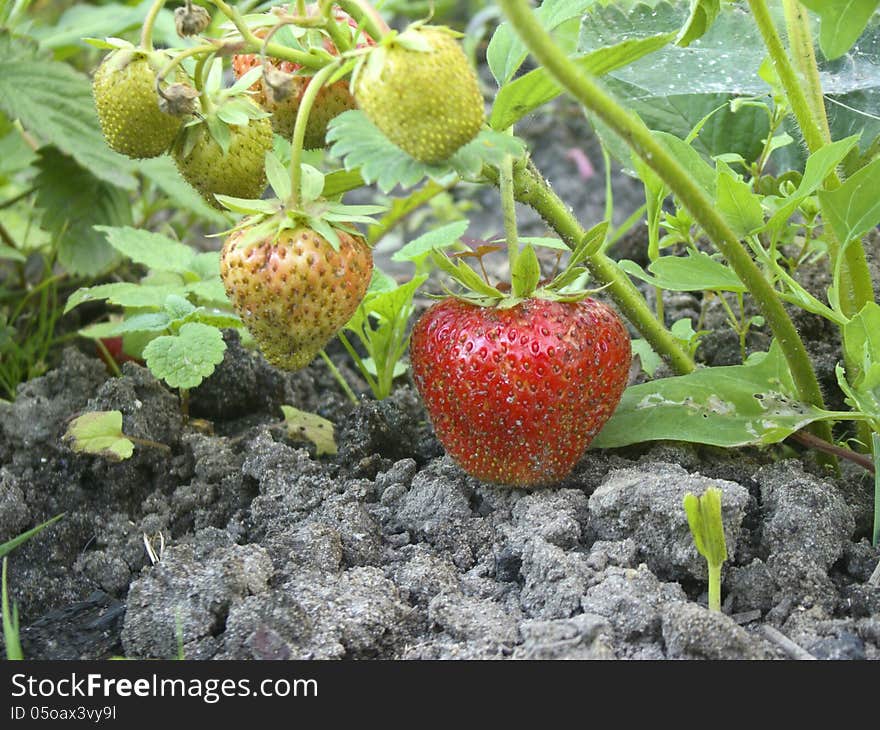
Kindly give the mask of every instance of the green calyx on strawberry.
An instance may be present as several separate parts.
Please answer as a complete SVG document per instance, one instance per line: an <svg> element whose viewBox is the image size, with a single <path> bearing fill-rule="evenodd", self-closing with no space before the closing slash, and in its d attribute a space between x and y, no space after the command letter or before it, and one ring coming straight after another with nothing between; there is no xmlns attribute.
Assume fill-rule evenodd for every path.
<svg viewBox="0 0 880 730"><path fill-rule="evenodd" d="M156 89L157 76L172 57L166 51L148 51L139 49L124 41L110 39L106 41L93 41L94 45L111 50L95 72L93 83L93 95L100 126L109 148L134 159L157 157L167 151L176 137L184 121L185 113L177 114L163 102ZM186 82L185 74L177 68L174 78L182 84Z"/></svg>
<svg viewBox="0 0 880 730"><path fill-rule="evenodd" d="M255 70L227 89L220 89L222 67L216 61L206 85L210 103L202 107L202 114L188 122L175 142L172 151L175 162L182 175L211 205L220 208L216 196L221 195L248 199L261 197L267 183L264 167L264 157L273 146L273 132L267 114L250 99L246 91L260 71Z"/></svg>
<svg viewBox="0 0 880 730"><path fill-rule="evenodd" d="M378 206L348 206L321 197L324 184L323 174L303 164L303 189L298 202L293 205L287 171L272 154L266 156L266 168L273 188L280 200L244 200L220 196L220 201L231 210L248 215L227 236L221 254L221 276L230 301L269 362L282 369L297 370L306 367L352 316L365 295L371 279L373 264L371 251L354 223L375 223L371 215L384 209Z"/></svg>
<svg viewBox="0 0 880 730"><path fill-rule="evenodd" d="M354 73L352 85L357 103L367 116L388 139L417 160L431 164L443 162L478 135L484 121L484 104L477 77L457 39L459 35L447 28L416 23L400 33L389 32L376 48L371 50Z"/></svg>
<svg viewBox="0 0 880 730"><path fill-rule="evenodd" d="M300 103L311 81L313 71L292 62L268 57L262 78L257 79L251 87L256 102L270 114L274 132L291 140ZM326 60L330 61L349 48L361 48L375 44L373 39L358 30L355 20L338 9L334 15L338 31L347 42L348 48L338 49L326 30L298 28L290 25L274 36L275 40L286 31L287 44L298 50L324 54ZM327 128L331 120L343 112L357 108L347 80L339 79L325 86L319 91L311 111L303 143L304 150L324 148ZM232 65L236 78L240 78L253 69L261 66L261 60L258 54L240 54L233 56ZM264 37L271 28L267 26L255 29L255 36ZM318 4L312 4L307 7L307 16L316 16ZM265 23L275 25L278 21L277 16L265 15Z"/></svg>
<svg viewBox="0 0 880 730"><path fill-rule="evenodd" d="M587 296L588 292L571 287L585 272L580 262L601 242L605 228L597 227L573 252L568 266L559 276L539 286L538 262L530 242L516 258L509 294L483 281L470 267L435 253L437 263L472 292L449 296L433 306L416 322L411 339L410 354L414 382L425 404L438 438L448 453L470 475L495 484L526 488L552 484L566 477L617 406L628 380L631 357L630 337L614 309Z"/></svg>

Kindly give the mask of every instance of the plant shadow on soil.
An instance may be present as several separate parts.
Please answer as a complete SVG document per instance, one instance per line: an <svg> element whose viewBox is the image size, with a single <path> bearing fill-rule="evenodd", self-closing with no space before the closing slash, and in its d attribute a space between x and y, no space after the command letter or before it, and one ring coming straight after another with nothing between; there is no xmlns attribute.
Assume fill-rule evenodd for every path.
<svg viewBox="0 0 880 730"><path fill-rule="evenodd" d="M177 397L138 365L127 363L120 378L109 378L102 362L71 347L55 370L22 386L14 403L0 405L0 543L62 511L66 518L10 555L11 596L21 606L24 655L31 659L172 658L178 655L177 626L182 630L184 655L190 659L377 658L517 658L736 659L798 656L769 629L776 629L818 659L880 659L880 588L867 583L880 557L869 544L872 484L866 474L846 464L838 480L823 474L807 456L751 449L723 450L664 443L586 454L571 476L556 488L528 492L495 487L471 479L443 454L412 385L401 385L386 401L349 404L321 360L295 375L277 372L229 332L226 360L191 396L191 415L213 423L213 435L184 424ZM682 497L719 486L730 557L723 574L724 614L706 611L706 570L688 532ZM86 410L122 410L125 434L167 444L172 455L142 446L124 463L72 453L61 441L69 420ZM282 402L336 422L339 455L317 459L306 444L292 442L277 427ZM551 179L560 180L583 220L601 219L601 180L574 179L563 145L538 162ZM840 341L818 318L795 313L832 404L836 390L833 372ZM711 365L738 362L739 346L718 308L709 308L702 358ZM696 315L701 301L686 293L666 300L667 319ZM637 238L620 244L617 254L636 259L645 242ZM329 350L348 380L358 381L341 350ZM576 126L565 139L583 139L583 121L572 115L565 124ZM748 346L766 350L767 337L755 330ZM542 223L525 218L523 230L541 236ZM145 538L162 557L154 566L147 557ZM617 180L630 201L639 198L629 182ZM497 209L473 226L489 231ZM822 293L827 284L820 273L808 287Z"/></svg>

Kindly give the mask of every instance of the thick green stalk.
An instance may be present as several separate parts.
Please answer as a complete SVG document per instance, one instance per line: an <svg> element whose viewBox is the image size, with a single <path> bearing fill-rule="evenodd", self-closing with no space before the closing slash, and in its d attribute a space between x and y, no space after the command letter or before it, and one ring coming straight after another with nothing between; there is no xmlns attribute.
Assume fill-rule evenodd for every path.
<svg viewBox="0 0 880 730"><path fill-rule="evenodd" d="M290 177L291 181L291 207L295 209L299 207L301 200L302 166L301 168L302 149L309 116L315 99L325 82L336 69L336 64L330 64L319 71L309 82L298 109L291 145Z"/></svg>
<svg viewBox="0 0 880 730"><path fill-rule="evenodd" d="M513 175L513 156L508 154L504 158L499 170L499 184L503 216L503 220L510 273L512 277L519 250L519 244L516 217Z"/></svg>
<svg viewBox="0 0 880 730"><path fill-rule="evenodd" d="M499 0L499 4L513 27L535 58L558 83L620 136L661 179L681 201L723 255L753 296L784 353L801 400L819 407L824 407L823 397L810 360L798 333L776 293L708 196L685 170L654 137L641 120L620 106L601 86L575 66L535 18L527 0ZM829 424L819 424L817 434L831 441L831 431ZM615 266L609 259L606 265Z"/></svg>
<svg viewBox="0 0 880 730"><path fill-rule="evenodd" d="M149 51L153 50L152 34L155 23L159 13L162 9L166 0L156 0L150 8L143 24L140 40L140 46L144 49Z"/></svg>
<svg viewBox="0 0 880 730"><path fill-rule="evenodd" d="M831 141L812 43L805 17L801 16L801 23L789 22L790 39L795 57L801 64L810 65L809 69L799 77L792 63L774 24L765 0L748 0L751 10L784 89L793 113L811 154ZM853 242L846 248L843 273L841 277L841 305L845 315L851 317L858 313L865 304L874 300L873 284L863 247L860 242ZM826 230L833 265L842 246L830 225ZM826 188L833 189L840 186L841 180L835 170L826 181Z"/></svg>
<svg viewBox="0 0 880 730"><path fill-rule="evenodd" d="M808 148L813 151L823 146L826 142L821 126L814 116L812 106L803 88L808 79L799 79L774 24L765 0L748 0L756 24L761 34L777 73L785 91L792 111L798 123Z"/></svg>
<svg viewBox="0 0 880 730"><path fill-rule="evenodd" d="M628 277L613 260L600 252L587 258L585 264L598 282L607 287L606 291L624 315L651 345L657 353L666 358L676 374L686 374L696 369L693 360L674 337L656 318L644 298ZM517 165L514 169L514 189L517 200L531 207L557 232L570 248L574 248L587 233L566 205L535 170ZM491 168L484 168L484 174L491 173Z"/></svg>
<svg viewBox="0 0 880 730"><path fill-rule="evenodd" d="M805 8L798 0L782 0L784 9L789 46L795 67L806 87L807 98L811 106L814 119L818 122L823 138L828 142L832 141L818 69L809 18Z"/></svg>

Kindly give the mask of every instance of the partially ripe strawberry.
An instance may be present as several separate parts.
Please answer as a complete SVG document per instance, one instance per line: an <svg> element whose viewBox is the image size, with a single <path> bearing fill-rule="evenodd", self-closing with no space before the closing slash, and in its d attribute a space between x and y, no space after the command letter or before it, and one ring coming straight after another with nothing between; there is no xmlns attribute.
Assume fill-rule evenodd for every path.
<svg viewBox="0 0 880 730"><path fill-rule="evenodd" d="M431 307L414 326L410 349L413 379L424 401L436 433L447 452L471 475L489 482L518 487L547 485L566 477L617 406L627 382L631 358L630 339L618 315L608 306L591 299L569 302L530 298L508 309L480 306L450 297Z"/></svg>
<svg viewBox="0 0 880 730"><path fill-rule="evenodd" d="M93 95L101 128L108 145L116 151L135 159L156 157L167 151L181 128L182 118L163 112L160 108L156 85L158 59L165 58L162 54L145 55L132 50L122 49L111 52L103 61L95 73L93 84Z"/></svg>
<svg viewBox="0 0 880 730"><path fill-rule="evenodd" d="M385 45L374 50L357 73L355 80L355 98L359 106L387 138L417 160L428 163L443 162L478 135L484 120L484 104L476 75L453 33L442 27L422 26L408 29Z"/></svg>
<svg viewBox="0 0 880 730"><path fill-rule="evenodd" d="M225 152L210 132L208 125L202 124L187 130L187 134L175 144L173 155L178 168L185 179L214 207L221 207L215 198L217 194L240 198L253 199L260 198L267 186L264 164L265 155L273 146L273 135L271 125L267 118L248 119L248 124L229 126L228 148Z"/></svg>
<svg viewBox="0 0 880 730"><path fill-rule="evenodd" d="M272 125L275 132L287 139L292 138L299 106L311 80L309 75L296 75L289 79L290 84L289 95L279 100L262 77L251 86L252 98L264 109L272 115ZM303 144L305 149L319 149L325 146L325 136L329 122L341 113L356 108L356 103L349 89L349 81L341 80L320 89L310 113ZM235 77L240 78L260 64L260 57L256 54L239 54L232 57L232 64ZM286 74L296 74L302 72L302 66L288 61L271 58L266 60L270 67ZM357 23L347 14L338 10L334 13L337 20L356 29ZM338 55L338 50L328 38L322 36L322 46L331 54ZM363 33L357 47L364 47L375 42ZM306 13L312 16L317 10L317 5L309 5ZM260 29L254 33L259 37L265 37L268 29Z"/></svg>
<svg viewBox="0 0 880 730"><path fill-rule="evenodd" d="M297 370L307 366L327 343L351 318L365 294L371 278L373 265L371 250L362 238L340 230L336 231L340 241L338 252L323 236L308 228L285 229L276 237L271 235L257 242L248 242L249 228L239 229L228 236L221 253L221 277L234 308L270 363L282 369Z"/></svg>

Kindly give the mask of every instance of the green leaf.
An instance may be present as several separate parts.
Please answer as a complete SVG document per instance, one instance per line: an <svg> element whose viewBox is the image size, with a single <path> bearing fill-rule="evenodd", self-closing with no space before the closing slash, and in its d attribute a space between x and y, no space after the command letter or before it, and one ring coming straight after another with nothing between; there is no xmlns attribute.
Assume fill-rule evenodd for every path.
<svg viewBox="0 0 880 730"><path fill-rule="evenodd" d="M102 5L96 6L80 3L66 9L56 21L50 25L38 25L29 29L29 33L40 42L41 48L52 49L69 49L70 52L83 47L83 39L89 37L98 38L119 37L126 31L141 27L152 0L144 0L135 6L115 5L111 13Z"/></svg>
<svg viewBox="0 0 880 730"><path fill-rule="evenodd" d="M760 230L764 225L764 217L760 197L752 192L748 184L738 178L725 163L718 161L715 187L717 208L737 236L742 239Z"/></svg>
<svg viewBox="0 0 880 730"><path fill-rule="evenodd" d="M161 333L167 330L170 326L172 322L172 318L165 312L146 312L132 315L121 322L116 323L114 327L106 333L110 336L115 336L132 333L142 333L146 332L155 333Z"/></svg>
<svg viewBox="0 0 880 730"><path fill-rule="evenodd" d="M787 224L790 218L801 202L818 190L825 180L858 143L858 136L854 135L844 139L825 145L809 156L806 162L803 176L796 190L789 198L779 201L781 203L768 222L767 227L771 229L777 229ZM772 202L772 197L767 200Z"/></svg>
<svg viewBox="0 0 880 730"><path fill-rule="evenodd" d="M455 263L444 254L439 252L432 254L432 259L437 267L442 270L469 291L475 292L483 296L500 299L504 297L502 293L497 289L483 280L475 271L462 261Z"/></svg>
<svg viewBox="0 0 880 730"><path fill-rule="evenodd" d="M846 53L855 43L864 30L872 16L880 4L880 0L801 0L801 3L821 17L819 39L820 47L825 57L830 60L836 59Z"/></svg>
<svg viewBox="0 0 880 730"><path fill-rule="evenodd" d="M439 250L453 245L458 242L467 229L469 224L468 220L462 220L451 223L432 230L414 239L393 254L391 258L395 262L415 261L420 259L433 250Z"/></svg>
<svg viewBox="0 0 880 730"><path fill-rule="evenodd" d="M497 130L506 129L531 112L555 98L563 91L552 76L543 67L534 70L502 86L495 99L489 121L490 126ZM625 40L612 46L595 50L572 61L585 73L596 76L600 76L631 63L638 59L663 47L675 37L672 32L642 39Z"/></svg>
<svg viewBox="0 0 880 730"><path fill-rule="evenodd" d="M194 282L186 285L186 292L195 297L196 301L204 305L224 308L229 306L229 301L226 294L225 288L219 276L204 281Z"/></svg>
<svg viewBox="0 0 880 730"><path fill-rule="evenodd" d="M648 342L643 339L637 339L632 341L631 346L633 356L638 356L643 370L652 378L662 363L662 359L656 353Z"/></svg>
<svg viewBox="0 0 880 730"><path fill-rule="evenodd" d="M394 378L401 374L401 359L407 347L408 335L407 325L413 313L413 298L417 290L427 278L426 274L417 275L404 285L398 286L380 272L373 280L366 296L345 328L356 335L368 354L369 358L361 358L344 337L339 337L353 358L377 399L384 399L390 394Z"/></svg>
<svg viewBox="0 0 880 730"><path fill-rule="evenodd" d="M183 293L186 289L163 286L153 286L138 284L130 282L119 282L89 287L81 288L75 291L68 299L64 310L64 314L85 302L106 300L110 304L128 308L160 308L170 293Z"/></svg>
<svg viewBox="0 0 880 730"><path fill-rule="evenodd" d="M196 252L189 247L160 234L127 226L119 227L97 226L97 230L105 234L108 242L118 252L135 263L143 265L153 271L162 271L178 273L190 273Z"/></svg>
<svg viewBox="0 0 880 730"><path fill-rule="evenodd" d="M564 252L571 250L561 239L552 237L519 236L519 242L533 246Z"/></svg>
<svg viewBox="0 0 880 730"><path fill-rule="evenodd" d="M181 320L187 317L196 311L196 307L185 298L178 295L172 294L167 297L164 303L164 310L172 321L177 320Z"/></svg>
<svg viewBox="0 0 880 730"><path fill-rule="evenodd" d="M526 298L532 295L541 277L540 265L532 245L527 245L517 254L512 273L512 289L515 297Z"/></svg>
<svg viewBox="0 0 880 730"><path fill-rule="evenodd" d="M187 323L182 326L176 336L172 335L161 336L151 341L144 350L143 355L147 365L155 377L163 380L172 388L190 389L198 386L202 380L212 374L216 365L222 362L226 346L221 333L218 329L201 323Z"/></svg>
<svg viewBox="0 0 880 730"><path fill-rule="evenodd" d="M676 440L726 447L778 443L796 431L813 422L832 418L838 415L798 402L793 380L781 350L775 342L769 352L743 365L706 368L687 375L657 380L627 388L615 413L593 442L596 448L613 448L654 440Z"/></svg>
<svg viewBox="0 0 880 730"><path fill-rule="evenodd" d="M844 347L848 362L852 363L859 369L854 373L850 373L849 378L855 388L863 387L874 388L878 386L880 382L872 382L876 374L880 374L880 305L874 302L869 302L843 327Z"/></svg>
<svg viewBox="0 0 880 730"><path fill-rule="evenodd" d="M27 259L23 254L16 249L4 244L0 243L0 260L12 260L23 264Z"/></svg>
<svg viewBox="0 0 880 730"><path fill-rule="evenodd" d="M104 182L131 190L136 189L136 180L131 173L131 161L109 149L104 140L98 124L89 79L66 64L52 60L26 39L19 37L13 38L8 31L0 29L0 110L13 120L19 120L25 129L44 143L54 145L64 153L73 157L79 165Z"/></svg>
<svg viewBox="0 0 880 730"><path fill-rule="evenodd" d="M512 78L527 56L527 49L508 23L504 23L497 28L487 48L486 55L489 67L499 85L505 84ZM544 28L551 31L568 21L580 17L596 0L545 0L534 14Z"/></svg>
<svg viewBox="0 0 880 730"><path fill-rule="evenodd" d="M73 274L93 277L110 269L118 263L119 258L100 233L94 230L94 225L126 225L132 222L129 195L122 189L97 178L71 158L52 147L41 148L36 166L40 171L35 179L37 190L36 204L42 211L42 226L56 237L59 260L66 270Z"/></svg>
<svg viewBox="0 0 880 730"><path fill-rule="evenodd" d="M365 185L359 169L355 168L350 170L338 170L324 176L324 187L320 196L329 199L335 198L344 193L361 187Z"/></svg>
<svg viewBox="0 0 880 730"><path fill-rule="evenodd" d="M64 517L64 514L62 513L7 541L0 545L0 558L5 557L15 549L50 526Z"/></svg>
<svg viewBox="0 0 880 730"><path fill-rule="evenodd" d="M196 214L201 218L218 225L225 225L228 219L225 215L206 203L203 197L191 186L184 180L169 154L137 162L137 168L144 177L159 188L163 192L174 209L183 210Z"/></svg>
<svg viewBox="0 0 880 730"><path fill-rule="evenodd" d="M721 0L692 0L690 15L684 27L676 40L676 44L681 47L687 47L694 41L705 35L721 11Z"/></svg>
<svg viewBox="0 0 880 730"><path fill-rule="evenodd" d="M288 200L291 195L291 187L290 172L270 150L265 156L265 167L268 181L276 197L281 200Z"/></svg>
<svg viewBox="0 0 880 730"><path fill-rule="evenodd" d="M721 566L728 558L722 518L722 491L714 487L708 487L700 497L690 493L686 494L683 501L683 505L687 516L689 527L699 554L703 556L711 566Z"/></svg>
<svg viewBox="0 0 880 730"><path fill-rule="evenodd" d="M627 273L656 287L669 291L720 291L743 292L748 290L731 269L705 253L689 251L686 257L670 256L661 257L650 264L648 268L650 275L643 270L637 263L625 259L619 262L620 268Z"/></svg>
<svg viewBox="0 0 880 730"><path fill-rule="evenodd" d="M117 461L130 458L133 454L134 444L122 433L122 414L119 410L87 413L71 421L65 434L64 439L70 443L72 449L76 452L102 456Z"/></svg>
<svg viewBox="0 0 880 730"><path fill-rule="evenodd" d="M511 135L484 129L473 141L461 148L444 164L431 165L417 161L387 139L362 111L352 110L337 116L330 124L327 134L331 155L343 159L346 170L358 169L364 182L377 185L385 194L395 187L411 188L427 176L444 185L454 182L456 176L473 179L479 175L484 164L498 165L506 154L521 157L524 151L523 143Z"/></svg>
<svg viewBox="0 0 880 730"><path fill-rule="evenodd" d="M283 412L289 438L296 440L306 440L314 444L316 448L316 457L326 454L335 455L338 451L334 435L334 423L317 415L300 410L288 405L282 405L281 408Z"/></svg>
<svg viewBox="0 0 880 730"><path fill-rule="evenodd" d="M828 191L819 191L818 195L824 217L831 225L842 243L860 237L880 223L880 197L877 193L877 177L880 172L880 158L863 167L837 189Z"/></svg>
<svg viewBox="0 0 880 730"><path fill-rule="evenodd" d="M302 164L302 186L301 193L303 201L313 201L319 198L324 188L324 175L318 170L310 165Z"/></svg>
<svg viewBox="0 0 880 730"><path fill-rule="evenodd" d="M715 189L715 172L694 147L688 143L672 134L661 131L654 131L653 134L667 150L685 169L688 173L709 195L714 197Z"/></svg>

